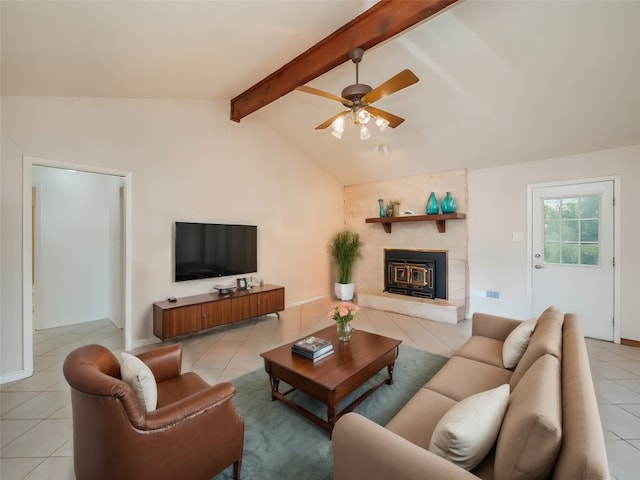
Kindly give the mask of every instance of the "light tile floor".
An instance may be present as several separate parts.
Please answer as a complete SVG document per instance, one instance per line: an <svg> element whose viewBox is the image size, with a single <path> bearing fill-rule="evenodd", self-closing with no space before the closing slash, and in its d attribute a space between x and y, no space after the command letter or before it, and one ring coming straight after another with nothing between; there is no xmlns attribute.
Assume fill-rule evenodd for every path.
<svg viewBox="0 0 640 480"><path fill-rule="evenodd" d="M76 347L90 343L99 343L117 352L123 351L123 333L106 320L36 332L34 336L35 370L33 377L0 386L0 476L1 480L73 479L71 408L69 390L61 371L62 362L68 353ZM321 300L283 311L278 319L274 316L261 317L183 339L183 370L193 370L211 383L230 380L262 366L261 352L311 333L333 323L325 317L330 305L330 300ZM588 339L587 346L605 434L611 473L614 480L637 479L640 468L640 349ZM355 327L400 339L407 345L448 356L467 339L471 331L470 320L452 326L392 313L363 308L354 323Z"/></svg>

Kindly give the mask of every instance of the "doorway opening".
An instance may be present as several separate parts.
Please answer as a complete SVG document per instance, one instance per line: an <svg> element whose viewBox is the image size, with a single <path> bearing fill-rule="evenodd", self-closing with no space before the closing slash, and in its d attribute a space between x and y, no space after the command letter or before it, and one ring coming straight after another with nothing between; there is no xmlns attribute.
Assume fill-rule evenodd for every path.
<svg viewBox="0 0 640 480"><path fill-rule="evenodd" d="M23 161L23 302L24 375L29 377L33 372L33 328L47 328L62 325L53 313L48 319L49 325L41 317L34 323L34 308L39 304L38 295L45 292L34 291L33 279L51 273L55 267L65 271L68 264L89 259L97 256L93 243L102 243L102 250L109 259L100 260L109 279L98 285L93 284L90 291L99 294L102 288L109 290L111 301L96 310L106 312L102 317L111 319L118 326L123 328L125 348L131 349L131 216L131 172L24 156ZM76 174L102 182L104 189L111 189L109 213L105 213L104 206L96 209L110 218L102 219L112 226L101 232L93 232L94 228L83 229L94 238L84 238L84 243L76 243L74 248L65 243L65 237L78 236L71 226L57 225L49 229L47 241L49 246L57 243L63 258L48 258L58 263L57 267L49 265L44 271L38 263L40 251L36 251L35 246L41 249L43 239L38 237L37 225L42 221L42 212L36 202L36 208L32 208L34 178L42 180L43 173L70 180ZM87 298L79 292L66 292L71 294L76 293L76 301L70 311L71 317L68 324L79 323L81 318L91 321L96 319L78 307L84 303L87 308L104 300ZM71 289L82 288L82 281L73 287L78 280L72 273L62 281ZM50 305L56 305L56 285L49 284ZM50 188L49 200L66 197L54 188ZM86 216L92 205L77 205L78 209ZM65 211L57 211L58 221L65 216ZM88 192L96 186L88 184L83 187ZM37 194L42 185L38 182L35 201L39 202ZM82 181L78 181L76 185L82 185ZM91 264L87 268L96 269Z"/></svg>

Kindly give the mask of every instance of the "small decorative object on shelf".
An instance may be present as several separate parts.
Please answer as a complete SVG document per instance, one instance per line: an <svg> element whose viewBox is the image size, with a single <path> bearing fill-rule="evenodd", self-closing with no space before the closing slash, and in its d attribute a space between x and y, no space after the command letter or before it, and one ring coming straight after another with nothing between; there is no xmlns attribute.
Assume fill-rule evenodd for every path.
<svg viewBox="0 0 640 480"><path fill-rule="evenodd" d="M432 191L429 197L426 208L426 214L430 215L434 215L439 213L439 203L437 198L434 192Z"/></svg>
<svg viewBox="0 0 640 480"><path fill-rule="evenodd" d="M449 191L446 195L442 200L441 207L442 213L446 214L449 213L455 213L456 211L456 204L455 200Z"/></svg>
<svg viewBox="0 0 640 480"><path fill-rule="evenodd" d="M389 217L393 216L393 203L390 201L388 201L386 207L386 216Z"/></svg>
<svg viewBox="0 0 640 480"><path fill-rule="evenodd" d="M400 202L398 201L394 201L392 202L393 208L393 216L399 216L400 214Z"/></svg>
<svg viewBox="0 0 640 480"><path fill-rule="evenodd" d="M379 215L382 219L382 217L386 217L386 213L383 199L378 199L379 207Z"/></svg>
<svg viewBox="0 0 640 480"><path fill-rule="evenodd" d="M233 294L236 287L223 285L215 285L213 288L218 291L219 296L224 296L231 295Z"/></svg>
<svg viewBox="0 0 640 480"><path fill-rule="evenodd" d="M350 323L354 318L356 313L359 311L359 307L353 303L347 302L342 302L335 305L328 311L328 317L336 322L337 326L337 332L338 338L345 343L351 339L353 329Z"/></svg>

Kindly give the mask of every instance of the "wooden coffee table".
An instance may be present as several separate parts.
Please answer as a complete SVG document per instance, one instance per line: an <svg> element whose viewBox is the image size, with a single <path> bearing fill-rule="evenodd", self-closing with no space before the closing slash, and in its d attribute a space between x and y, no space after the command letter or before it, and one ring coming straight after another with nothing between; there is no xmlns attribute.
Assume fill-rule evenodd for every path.
<svg viewBox="0 0 640 480"><path fill-rule="evenodd" d="M291 352L292 342L261 354L264 359L266 371L270 379L272 400L278 399L313 422L331 432L339 417L352 410L376 390L384 384L392 384L394 366L401 341L355 329L350 342L341 342L337 337L336 326L330 326L311 335L333 342L334 350L333 354L315 363ZM327 421L286 397L295 390L299 390L318 400L327 406ZM373 386L338 413L339 402L386 367L389 374L380 382ZM285 392L279 391L280 380L293 387Z"/></svg>

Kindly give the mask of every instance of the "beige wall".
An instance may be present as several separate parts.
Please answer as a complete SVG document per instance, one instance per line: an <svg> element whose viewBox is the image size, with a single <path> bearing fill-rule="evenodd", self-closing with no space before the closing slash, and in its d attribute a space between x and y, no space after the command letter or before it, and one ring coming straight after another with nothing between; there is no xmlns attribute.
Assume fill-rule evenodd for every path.
<svg viewBox="0 0 640 480"><path fill-rule="evenodd" d="M2 129L0 271L1 378L22 370L22 155L132 172L133 199L132 226L133 287L132 334L135 343L151 338L151 303L171 295L181 296L209 291L215 282L199 281L176 284L171 281L171 231L174 220L256 223L259 229L259 274L268 282L286 285L287 305L328 294L334 280L327 253L328 239L345 225L363 235L365 259L355 265L355 282L381 289L382 248L448 249L458 266L453 268L461 276L468 249L469 287L451 290L452 296L470 292L468 314L479 310L527 319L526 242L513 242L513 232L527 233L527 186L531 184L612 175L621 175L621 250L619 254L622 337L640 340L640 296L636 295L640 279L640 221L640 146L630 147L468 172L468 203L466 173L458 171L344 188L340 184L267 128L248 116L240 125L229 121L227 102L114 99L2 97ZM364 218L378 216L377 198L401 200L401 208L422 212L431 189L440 195L452 190L460 211L469 213L466 221L447 222L447 234L438 234L435 225L421 223L394 225L393 234L386 234L380 225L364 224ZM474 291L499 290L500 299L480 298Z"/></svg>
<svg viewBox="0 0 640 480"><path fill-rule="evenodd" d="M331 235L341 228L343 208L341 185L267 128L249 118L238 124L228 121L228 102L118 99L2 97L2 157L1 278L2 376L22 370L22 155L132 172L132 264L132 337L134 344L152 338L151 304L170 296L182 296L210 291L219 280L202 280L176 284L172 280L172 226L174 221L233 222L259 225L258 273L265 281L286 286L286 303L290 304L328 294L330 264L326 246Z"/></svg>
<svg viewBox="0 0 640 480"><path fill-rule="evenodd" d="M640 281L640 223L638 213L640 209L640 145L494 168L469 171L469 233L470 313L481 311L527 319L531 313L528 309L527 274L528 263L526 242L513 241L513 233L523 233L526 240L529 230L527 222L527 187L534 184L621 175L620 196L617 200L621 214L619 226L621 251L617 252L616 267L620 272L620 334L624 338L640 340L640 297L637 292ZM487 290L500 291L500 299L484 298L477 294ZM585 299L586 303L598 299Z"/></svg>
<svg viewBox="0 0 640 480"><path fill-rule="evenodd" d="M380 224L365 224L366 218L379 216L378 199L400 201L400 210L410 210L418 214L424 214L430 192L434 191L440 201L450 191L456 201L457 211L461 213L467 213L467 170L458 170L429 175L417 176L345 187L345 227L359 234L364 244L362 259L356 262L354 269L354 280L357 290L372 290L381 292L384 286L384 249L397 249L448 250L448 299L464 303L466 297L467 227L465 219L446 222L446 232L440 235L434 222L396 223L392 225L392 233L388 235Z"/></svg>

